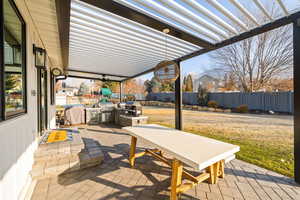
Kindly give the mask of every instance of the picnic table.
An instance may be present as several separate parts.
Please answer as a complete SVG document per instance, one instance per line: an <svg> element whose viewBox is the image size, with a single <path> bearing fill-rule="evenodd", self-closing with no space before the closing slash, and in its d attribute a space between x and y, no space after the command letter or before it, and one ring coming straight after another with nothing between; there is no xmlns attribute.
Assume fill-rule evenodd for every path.
<svg viewBox="0 0 300 200"><path fill-rule="evenodd" d="M179 194L193 187L197 184L206 180L212 184L216 184L219 177L224 179L224 167L225 163L235 158L235 153L239 151L239 146L234 145L216 140L201 136L154 124L146 124L148 125L143 125L128 127L124 127L124 129L130 132L131 137L131 143L129 161L131 166L134 166L135 157L136 158L146 155L150 155L172 167L171 188L170 200L176 200L178 195ZM136 149L137 139L146 141L156 148L154 149L147 149L143 152L136 153ZM199 176L195 176L191 174L183 168L183 163L201 172ZM171 158L167 158L163 155L166 153L171 156ZM182 183L183 177L189 181L185 183Z"/></svg>

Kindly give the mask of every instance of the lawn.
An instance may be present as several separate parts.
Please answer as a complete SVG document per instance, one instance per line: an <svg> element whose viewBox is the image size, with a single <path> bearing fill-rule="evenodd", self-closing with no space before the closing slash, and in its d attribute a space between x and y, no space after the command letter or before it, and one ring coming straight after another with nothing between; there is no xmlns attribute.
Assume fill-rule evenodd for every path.
<svg viewBox="0 0 300 200"><path fill-rule="evenodd" d="M288 176L293 177L294 166L293 145L293 116L283 115L264 115L242 114L207 112L184 110L183 113L183 123L185 131L216 139L238 145L240 146L241 150L237 155L237 158ZM149 123L153 123L160 124L165 126L174 127L174 109L151 107L144 107L143 111L146 116L149 116Z"/></svg>

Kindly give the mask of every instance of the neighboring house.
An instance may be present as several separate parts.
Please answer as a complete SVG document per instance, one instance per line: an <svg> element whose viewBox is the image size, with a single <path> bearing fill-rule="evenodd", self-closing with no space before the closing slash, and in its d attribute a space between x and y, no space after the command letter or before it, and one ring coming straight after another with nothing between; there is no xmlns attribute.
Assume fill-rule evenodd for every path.
<svg viewBox="0 0 300 200"><path fill-rule="evenodd" d="M203 88L205 88L210 92L217 92L222 86L222 85L221 81L209 75L204 75L199 78L195 79L194 80L194 92L197 92L200 84Z"/></svg>
<svg viewBox="0 0 300 200"><path fill-rule="evenodd" d="M79 90L78 88L68 87L67 88L63 88L57 92L57 95L62 96L75 96L77 95Z"/></svg>

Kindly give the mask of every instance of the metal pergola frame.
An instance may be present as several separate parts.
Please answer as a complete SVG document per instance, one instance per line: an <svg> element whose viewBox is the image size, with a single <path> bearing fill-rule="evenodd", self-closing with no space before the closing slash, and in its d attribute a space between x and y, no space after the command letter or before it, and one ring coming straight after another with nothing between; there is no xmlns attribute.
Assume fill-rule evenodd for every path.
<svg viewBox="0 0 300 200"><path fill-rule="evenodd" d="M175 27L170 26L170 25L157 20L142 13L111 0L80 0L82 1L122 17L139 23L154 29L161 31L166 28L171 29L169 34L177 38L202 47L203 49L181 57L175 60L180 68L180 62L209 52L235 43L289 24L293 24L294 54L294 102L300 101L300 75L300 12L295 13L270 22L266 24L245 32L238 35L215 44L209 42L200 38L198 38ZM65 70L68 65L70 17L70 0L60 1L62 0L56 0L56 4L60 37L63 61L63 63ZM294 151L295 167L294 174L296 183L300 183L300 104L295 103L294 108ZM179 76L175 83L175 125L176 129L182 130L182 98L181 77ZM121 86L124 81L135 78L153 71L154 67L145 71L129 77L123 77L124 79L120 81L120 89L121 91ZM117 75L101 74L102 75L121 77ZM254 1L260 6L259 1ZM264 11L263 7L259 8ZM94 75L98 73L90 73Z"/></svg>

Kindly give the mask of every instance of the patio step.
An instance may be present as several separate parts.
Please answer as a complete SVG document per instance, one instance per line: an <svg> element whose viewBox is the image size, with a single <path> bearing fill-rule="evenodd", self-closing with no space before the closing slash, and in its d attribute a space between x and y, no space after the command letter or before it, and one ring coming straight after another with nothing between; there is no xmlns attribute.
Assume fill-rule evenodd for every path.
<svg viewBox="0 0 300 200"><path fill-rule="evenodd" d="M70 144L63 144L53 145L47 148L43 147L38 149L35 155L35 161L31 171L31 175L32 179L40 179L63 174L79 170L98 165L103 161L104 156L101 150L100 146L96 141L89 139L84 139L83 142L83 149L80 148L80 152L78 147L74 150Z"/></svg>

